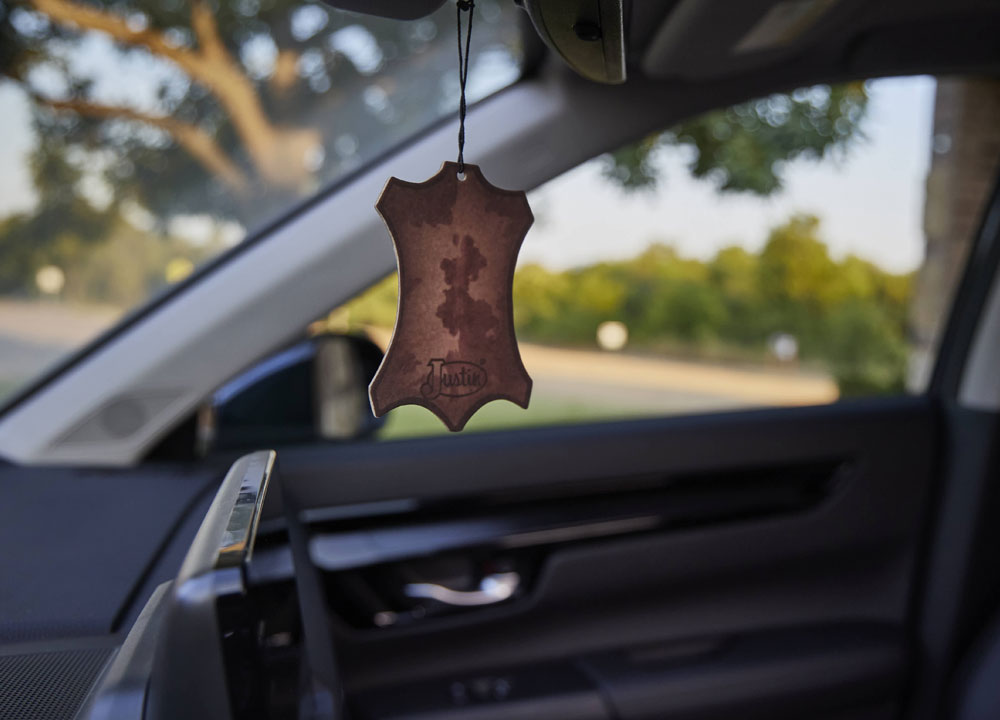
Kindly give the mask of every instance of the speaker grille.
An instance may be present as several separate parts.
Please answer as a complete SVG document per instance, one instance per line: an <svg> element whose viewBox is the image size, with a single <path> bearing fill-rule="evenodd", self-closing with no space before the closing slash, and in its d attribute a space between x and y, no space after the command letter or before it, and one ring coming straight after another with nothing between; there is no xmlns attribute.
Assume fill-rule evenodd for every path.
<svg viewBox="0 0 1000 720"><path fill-rule="evenodd" d="M0 656L0 720L72 720L111 653L111 648L89 648L83 649L4 656Z"/></svg>

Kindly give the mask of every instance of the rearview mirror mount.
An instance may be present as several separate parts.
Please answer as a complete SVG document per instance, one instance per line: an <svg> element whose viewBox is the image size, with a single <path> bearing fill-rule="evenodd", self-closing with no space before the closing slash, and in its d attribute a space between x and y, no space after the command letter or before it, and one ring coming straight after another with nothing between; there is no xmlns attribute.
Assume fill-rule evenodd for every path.
<svg viewBox="0 0 1000 720"><path fill-rule="evenodd" d="M444 4L446 0L323 0L327 4L338 9L370 15L401 20L415 20L431 14Z"/></svg>

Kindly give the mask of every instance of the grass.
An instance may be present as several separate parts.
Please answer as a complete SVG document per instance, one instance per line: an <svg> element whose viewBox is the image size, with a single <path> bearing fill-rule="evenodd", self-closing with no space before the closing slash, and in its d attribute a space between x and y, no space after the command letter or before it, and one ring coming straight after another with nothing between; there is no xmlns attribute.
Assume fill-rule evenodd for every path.
<svg viewBox="0 0 1000 720"><path fill-rule="evenodd" d="M625 407L615 407L597 404L589 404L553 398L533 397L527 410L507 401L494 401L481 408L466 425L464 432L485 431L602 420L621 419L636 416L636 410ZM379 440L391 440L432 435L451 434L442 422L428 410L418 406L404 406L391 411L387 416L386 424L379 433Z"/></svg>

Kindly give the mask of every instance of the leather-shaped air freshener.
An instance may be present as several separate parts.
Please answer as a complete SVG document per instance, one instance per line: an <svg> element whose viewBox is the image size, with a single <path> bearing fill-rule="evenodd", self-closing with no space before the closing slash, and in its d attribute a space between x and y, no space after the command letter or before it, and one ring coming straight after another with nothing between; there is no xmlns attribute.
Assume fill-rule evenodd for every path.
<svg viewBox="0 0 1000 720"><path fill-rule="evenodd" d="M464 165L464 180L459 179L459 164L445 161L439 173L421 184L390 178L375 206L389 229L395 248L399 274L398 306L394 332L384 359L368 389L376 417L404 404L420 405L432 411L453 431L460 431L478 409L491 400L505 399L527 408L532 384L520 358L513 325L512 284L517 254L533 218L524 192L501 190L488 183L476 165Z"/></svg>

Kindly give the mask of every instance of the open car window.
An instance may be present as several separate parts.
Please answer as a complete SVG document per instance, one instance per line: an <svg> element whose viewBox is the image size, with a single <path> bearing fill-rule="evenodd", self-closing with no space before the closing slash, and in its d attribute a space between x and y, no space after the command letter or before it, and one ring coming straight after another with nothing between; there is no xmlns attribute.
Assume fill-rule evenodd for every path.
<svg viewBox="0 0 1000 720"><path fill-rule="evenodd" d="M468 431L761 407L826 404L842 398L923 391L928 381L944 321L999 162L984 103L977 102L977 92L994 92L992 83L975 79L914 77L805 88L712 111L582 165L528 195L537 219L524 242L514 280L514 317L524 363L535 384L527 412L507 402L489 403L468 422ZM366 332L385 347L395 314L396 280L394 275L330 315L323 326ZM390 439L447 432L441 422L425 409L412 406L392 410L379 437Z"/></svg>
<svg viewBox="0 0 1000 720"><path fill-rule="evenodd" d="M0 11L0 264L0 401L115 323L119 317L264 225L454 111L458 89L453 12L446 8L422 21L400 22L347 13L301 0L241 0L212 8L200 2L41 0ZM515 81L520 75L522 37L512 3L484 0L478 3L468 86L469 100L477 100Z"/></svg>

